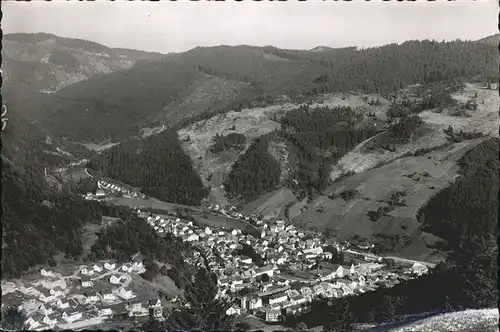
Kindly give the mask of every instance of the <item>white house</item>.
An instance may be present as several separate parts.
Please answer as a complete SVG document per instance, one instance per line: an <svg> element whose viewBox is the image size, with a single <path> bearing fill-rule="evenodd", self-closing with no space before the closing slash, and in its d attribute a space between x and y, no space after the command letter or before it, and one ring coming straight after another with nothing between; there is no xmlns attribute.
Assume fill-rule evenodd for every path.
<svg viewBox="0 0 500 332"><path fill-rule="evenodd" d="M42 276L47 276L45 277L52 276L52 272L49 271L45 269L41 269L41 272Z"/></svg>
<svg viewBox="0 0 500 332"><path fill-rule="evenodd" d="M112 275L109 280L110 283L113 284L117 284L115 285L121 284L121 277L113 275Z"/></svg>
<svg viewBox="0 0 500 332"><path fill-rule="evenodd" d="M147 315L148 311L148 309L144 307L143 306L141 302L133 302L128 304L127 308L129 311L129 315L139 316L143 315Z"/></svg>
<svg viewBox="0 0 500 332"><path fill-rule="evenodd" d="M93 270L96 272L102 272L103 268L99 266L96 264L93 266Z"/></svg>
<svg viewBox="0 0 500 332"><path fill-rule="evenodd" d="M53 316L44 316L42 322L52 328L53 327L54 327L57 322L57 318Z"/></svg>
<svg viewBox="0 0 500 332"><path fill-rule="evenodd" d="M109 316L113 314L113 310L109 307L104 307L99 310L99 316Z"/></svg>
<svg viewBox="0 0 500 332"><path fill-rule="evenodd" d="M301 295L299 295L292 297L291 300L293 304L297 304L299 305L307 302L306 298L305 297Z"/></svg>
<svg viewBox="0 0 500 332"><path fill-rule="evenodd" d="M115 269L116 267L117 266L113 263L105 263L104 266L105 269L110 271Z"/></svg>
<svg viewBox="0 0 500 332"><path fill-rule="evenodd" d="M59 299L56 303L56 304L59 308L64 309L69 307L69 302L65 301L67 300Z"/></svg>
<svg viewBox="0 0 500 332"><path fill-rule="evenodd" d="M416 274L420 275L426 273L427 273L428 269L425 265L418 263L414 263L411 269Z"/></svg>
<svg viewBox="0 0 500 332"><path fill-rule="evenodd" d="M55 296L53 297L58 297L64 295L64 290L58 286L57 286L53 288L49 291L51 295Z"/></svg>
<svg viewBox="0 0 500 332"><path fill-rule="evenodd" d="M81 287L84 288L92 287L93 285L93 281L88 278L81 278L80 280L81 284Z"/></svg>
<svg viewBox="0 0 500 332"><path fill-rule="evenodd" d="M135 297L135 296L132 291L133 290L125 290L124 288L120 288L118 292L118 296L119 296L124 299L130 299Z"/></svg>
<svg viewBox="0 0 500 332"><path fill-rule="evenodd" d="M241 311L240 309L235 307L232 307L226 310L226 314L230 316L231 315L238 315L242 312Z"/></svg>
<svg viewBox="0 0 500 332"><path fill-rule="evenodd" d="M40 300L45 303L50 302L53 300L54 300L54 296L46 289L41 289L39 292L41 293L39 297Z"/></svg>
<svg viewBox="0 0 500 332"><path fill-rule="evenodd" d="M113 301L117 299L117 296L111 292L101 292L102 300L105 301Z"/></svg>
<svg viewBox="0 0 500 332"><path fill-rule="evenodd" d="M40 322L36 320L34 320L36 319L32 316L25 321L25 325L30 328L29 329L29 330L33 330L39 326L40 326Z"/></svg>
<svg viewBox="0 0 500 332"><path fill-rule="evenodd" d="M255 297L250 298L248 302L248 307L250 310L254 310L258 308L262 307L262 299L259 297L255 296Z"/></svg>
<svg viewBox="0 0 500 332"><path fill-rule="evenodd" d="M205 234L209 235L212 234L212 230L208 227L206 227L205 230Z"/></svg>
<svg viewBox="0 0 500 332"><path fill-rule="evenodd" d="M93 303L99 301L100 298L96 292L92 291L93 292L89 292L83 295L85 295L85 303Z"/></svg>
<svg viewBox="0 0 500 332"><path fill-rule="evenodd" d="M279 293L272 295L269 299L269 303L270 305L283 302L287 300L288 298L288 296L284 293Z"/></svg>
<svg viewBox="0 0 500 332"><path fill-rule="evenodd" d="M137 261L133 263L131 268L133 269L131 270L137 271L141 271L145 269L142 261Z"/></svg>
<svg viewBox="0 0 500 332"><path fill-rule="evenodd" d="M123 270L121 271L128 272L132 270L132 265L130 263L127 263L123 264L121 268Z"/></svg>
<svg viewBox="0 0 500 332"><path fill-rule="evenodd" d="M82 313L76 310L71 309L67 309L65 310L64 310L61 317L69 323L77 320L82 319Z"/></svg>
<svg viewBox="0 0 500 332"><path fill-rule="evenodd" d="M43 315L46 316L47 316L53 313L53 308L45 304L43 304L38 308L38 312Z"/></svg>
<svg viewBox="0 0 500 332"><path fill-rule="evenodd" d="M280 311L278 310L274 310L270 309L272 310L266 310L266 314L265 319L267 322L277 322L279 319L280 315Z"/></svg>

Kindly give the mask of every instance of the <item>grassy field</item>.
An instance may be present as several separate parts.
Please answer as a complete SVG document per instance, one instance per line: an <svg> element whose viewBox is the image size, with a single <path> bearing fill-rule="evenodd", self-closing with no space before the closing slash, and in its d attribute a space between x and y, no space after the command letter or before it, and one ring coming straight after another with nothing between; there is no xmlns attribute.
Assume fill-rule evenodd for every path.
<svg viewBox="0 0 500 332"><path fill-rule="evenodd" d="M92 245L96 242L98 238L96 234L101 228L100 224L87 223L83 228L82 237L82 244L83 250L82 257L86 257L91 253L90 249Z"/></svg>
<svg viewBox="0 0 500 332"><path fill-rule="evenodd" d="M139 208L150 208L162 210L171 212L175 212L175 210L184 206L171 203L164 202L154 199L139 199L120 197L115 197L108 200L108 202L112 204L125 206Z"/></svg>
<svg viewBox="0 0 500 332"><path fill-rule="evenodd" d="M267 217L285 219L284 211L287 204L291 203L296 201L295 195L287 188L281 188L271 192L263 195L257 199L251 202L244 205L242 209L242 213L246 215L251 215L252 213L261 214Z"/></svg>

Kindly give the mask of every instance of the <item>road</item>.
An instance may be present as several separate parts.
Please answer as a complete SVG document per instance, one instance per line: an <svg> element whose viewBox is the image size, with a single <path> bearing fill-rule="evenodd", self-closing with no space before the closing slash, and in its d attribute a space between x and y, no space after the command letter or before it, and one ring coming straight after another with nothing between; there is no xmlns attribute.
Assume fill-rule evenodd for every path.
<svg viewBox="0 0 500 332"><path fill-rule="evenodd" d="M89 173L87 168L85 168L85 172L89 177L93 178L93 176Z"/></svg>

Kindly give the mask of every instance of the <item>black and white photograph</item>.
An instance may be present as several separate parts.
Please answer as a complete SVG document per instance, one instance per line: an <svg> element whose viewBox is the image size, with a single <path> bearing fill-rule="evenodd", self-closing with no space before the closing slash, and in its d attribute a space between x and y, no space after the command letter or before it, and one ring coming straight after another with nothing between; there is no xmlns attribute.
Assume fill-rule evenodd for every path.
<svg viewBox="0 0 500 332"><path fill-rule="evenodd" d="M231 1L2 1L1 96L2 198L1 331L84 330L149 331L351 331L362 332L499 331L498 290L498 228L500 103L499 90L499 2L494 0L420 1Z"/></svg>

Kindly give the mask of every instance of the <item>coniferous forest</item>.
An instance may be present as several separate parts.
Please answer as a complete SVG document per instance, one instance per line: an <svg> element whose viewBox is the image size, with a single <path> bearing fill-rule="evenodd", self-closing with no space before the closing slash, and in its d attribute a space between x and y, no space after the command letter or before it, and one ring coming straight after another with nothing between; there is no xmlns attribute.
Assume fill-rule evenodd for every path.
<svg viewBox="0 0 500 332"><path fill-rule="evenodd" d="M185 154L180 145L177 134L171 131L166 131L158 135L151 136L143 140L134 140L113 147L90 161L89 167L98 170L103 171L106 176L122 181L133 186L140 187L142 192L168 202L190 205L199 205L201 201L209 192L205 189L200 179L193 169L190 158Z"/></svg>
<svg viewBox="0 0 500 332"><path fill-rule="evenodd" d="M274 189L279 185L281 170L279 163L268 151L268 145L273 133L260 137L255 140L248 149L245 154L238 159L233 166L231 171L227 176L224 183L226 193L231 197L237 197L245 201L248 201L263 193Z"/></svg>

